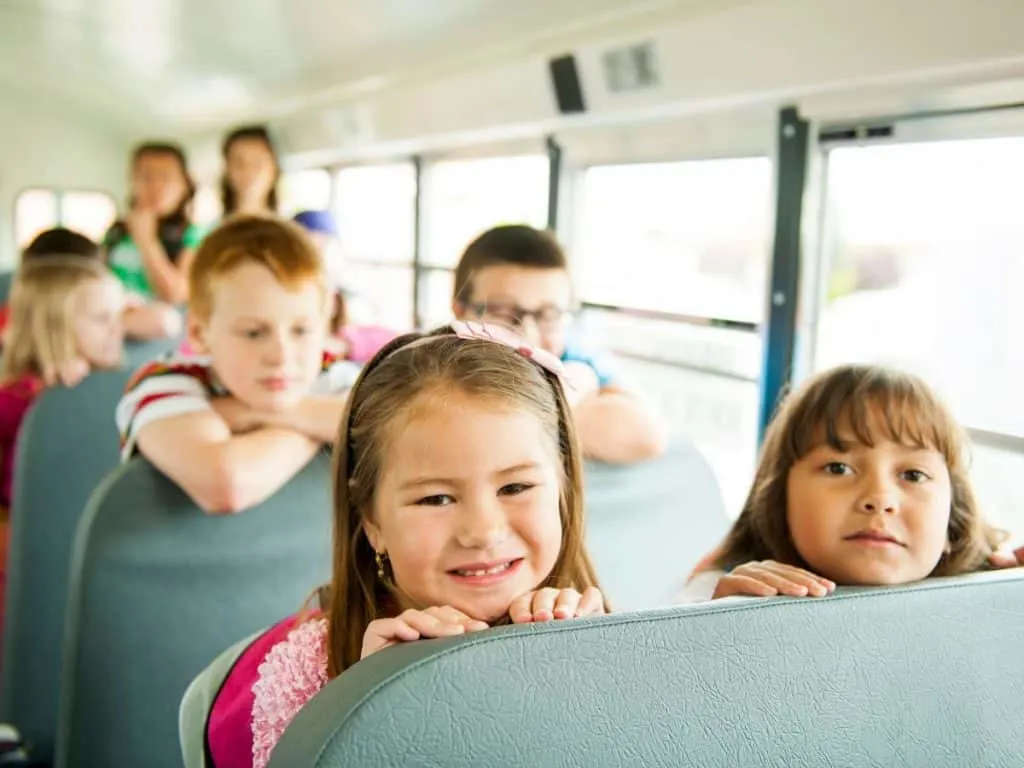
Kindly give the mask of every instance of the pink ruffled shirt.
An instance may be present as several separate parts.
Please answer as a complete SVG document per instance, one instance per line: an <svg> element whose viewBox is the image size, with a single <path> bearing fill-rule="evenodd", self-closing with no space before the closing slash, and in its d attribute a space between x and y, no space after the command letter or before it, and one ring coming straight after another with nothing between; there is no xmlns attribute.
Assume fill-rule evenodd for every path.
<svg viewBox="0 0 1024 768"><path fill-rule="evenodd" d="M292 617L270 629L244 651L229 674L211 709L207 729L207 742L215 768L265 768L280 737L297 714L327 683L327 622L325 618L315 618L297 625Z"/></svg>

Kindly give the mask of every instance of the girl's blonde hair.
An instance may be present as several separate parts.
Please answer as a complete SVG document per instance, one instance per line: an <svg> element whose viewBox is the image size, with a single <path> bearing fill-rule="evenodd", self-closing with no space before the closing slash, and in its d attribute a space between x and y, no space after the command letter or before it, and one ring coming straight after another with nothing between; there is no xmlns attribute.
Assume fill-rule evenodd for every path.
<svg viewBox="0 0 1024 768"><path fill-rule="evenodd" d="M19 269L11 289L8 324L4 334L2 362L0 366L0 379L8 381L28 375L42 376L60 369L79 355L75 333L75 303L77 290L87 282L113 279L108 269L99 260L70 256L26 261Z"/></svg>
<svg viewBox="0 0 1024 768"><path fill-rule="evenodd" d="M335 450L335 518L333 579L326 600L328 608L328 674L333 679L359 660L364 632L373 620L391 615L398 603L394 586L378 577L375 553L364 532L363 519L373 515L374 496L389 441L397 436L400 422L423 397L445 397L460 393L533 414L545 427L561 460L560 512L562 527L561 549L553 570L540 586L584 589L598 584L585 549L581 457L571 412L558 378L517 351L496 341L457 338L448 327L427 335L407 334L386 345L365 367L350 394Z"/></svg>
<svg viewBox="0 0 1024 768"><path fill-rule="evenodd" d="M952 496L948 533L949 548L930 575L943 577L980 570L1007 535L984 521L970 483L967 435L931 388L916 376L879 366L846 365L816 375L784 400L768 429L752 487L740 515L727 538L717 559L718 567L728 568L753 560L773 560L807 569L792 540L787 520L787 479L792 466L823 440L839 451L847 448L840 435L846 430L859 442L869 446L886 439L913 446L932 448L943 454L949 472Z"/></svg>

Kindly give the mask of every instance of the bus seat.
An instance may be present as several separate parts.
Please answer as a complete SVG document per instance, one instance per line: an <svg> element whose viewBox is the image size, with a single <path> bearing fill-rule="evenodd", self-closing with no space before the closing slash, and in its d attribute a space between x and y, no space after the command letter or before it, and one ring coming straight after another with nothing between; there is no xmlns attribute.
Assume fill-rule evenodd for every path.
<svg viewBox="0 0 1024 768"><path fill-rule="evenodd" d="M208 768L205 751L205 732L210 710L227 676L242 653L262 634L262 630L240 641L223 652L189 684L182 699L179 710L179 738L184 768Z"/></svg>
<svg viewBox="0 0 1024 768"><path fill-rule="evenodd" d="M146 363L174 352L181 344L183 339L179 336L146 341L125 341L125 367L132 371L137 369Z"/></svg>
<svg viewBox="0 0 1024 768"><path fill-rule="evenodd" d="M16 449L4 630L0 720L16 725L37 759L51 760L56 724L70 559L75 533L89 497L105 476L119 464L119 443L113 413L127 381L127 371L93 373L73 389L55 388L44 392L28 413L22 425Z"/></svg>
<svg viewBox="0 0 1024 768"><path fill-rule="evenodd" d="M16 272L8 270L0 272L0 305L8 304L10 292L14 278Z"/></svg>
<svg viewBox="0 0 1024 768"><path fill-rule="evenodd" d="M1017 570L889 588L845 591L826 599L736 599L653 612L506 628L445 640L410 643L378 652L333 681L301 711L281 739L270 762L270 768L321 768L443 765L452 768L486 765L504 768L550 765L604 768L633 765L722 767L799 765L811 768L894 765L921 768L1024 765L1024 717L1020 717L1021 685L1017 648L1024 631L1024 571Z"/></svg>
<svg viewBox="0 0 1024 768"><path fill-rule="evenodd" d="M75 544L56 759L57 768L96 768L115 765L181 768L178 726L179 705L190 682L229 646L298 610L315 589L330 578L332 521L329 460L324 451L274 496L257 507L231 516L207 516L182 491L142 458L136 458L110 476L92 497Z"/></svg>
<svg viewBox="0 0 1024 768"><path fill-rule="evenodd" d="M618 466L587 462L585 469L585 493L587 517L587 545L606 596L615 610L640 610L671 605L681 591L690 572L700 559L721 542L730 526L719 487L710 464L691 442L682 438L674 438L665 454L656 460L630 466Z"/></svg>

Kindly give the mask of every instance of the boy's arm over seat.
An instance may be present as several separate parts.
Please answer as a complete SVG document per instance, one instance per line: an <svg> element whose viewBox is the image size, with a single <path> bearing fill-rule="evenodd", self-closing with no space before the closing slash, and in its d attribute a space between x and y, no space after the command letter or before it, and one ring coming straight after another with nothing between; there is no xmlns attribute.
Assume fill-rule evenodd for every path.
<svg viewBox="0 0 1024 768"><path fill-rule="evenodd" d="M139 429L136 441L139 449L154 465L175 482L206 512L212 514L234 513L254 506L267 499L288 482L322 448L321 444L291 429L267 427L241 435L233 435L224 420L213 411L184 414L152 422Z"/></svg>

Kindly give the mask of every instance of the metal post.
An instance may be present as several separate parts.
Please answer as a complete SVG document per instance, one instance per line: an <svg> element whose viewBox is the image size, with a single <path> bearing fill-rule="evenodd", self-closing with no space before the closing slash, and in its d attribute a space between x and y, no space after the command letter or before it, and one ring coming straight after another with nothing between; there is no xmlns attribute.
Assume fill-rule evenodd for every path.
<svg viewBox="0 0 1024 768"><path fill-rule="evenodd" d="M759 413L759 444L763 439L764 433L778 403L791 379L797 328L797 300L799 293L803 204L808 167L809 123L801 118L796 108L788 107L780 111L777 138L775 231L771 270L771 280L764 340Z"/></svg>
<svg viewBox="0 0 1024 768"><path fill-rule="evenodd" d="M414 205L413 256L412 266L413 276L413 329L420 329L422 324L421 292L420 285L422 274L422 257L421 252L423 236L423 185L422 181L423 171L423 163L421 155L412 156L412 161L414 169L415 189Z"/></svg>
<svg viewBox="0 0 1024 768"><path fill-rule="evenodd" d="M549 136L546 141L546 145L549 164L548 212L547 221L547 228L553 232L557 231L560 187L562 168L563 151L561 147L553 137Z"/></svg>

